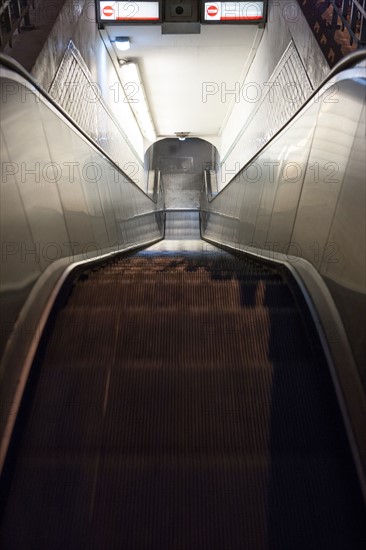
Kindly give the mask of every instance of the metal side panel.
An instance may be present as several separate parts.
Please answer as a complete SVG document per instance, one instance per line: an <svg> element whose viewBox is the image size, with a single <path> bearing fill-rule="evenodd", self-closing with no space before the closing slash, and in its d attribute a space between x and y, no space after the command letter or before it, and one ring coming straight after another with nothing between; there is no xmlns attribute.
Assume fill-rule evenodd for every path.
<svg viewBox="0 0 366 550"><path fill-rule="evenodd" d="M161 197L153 201L116 166L97 145L93 144L31 79L15 65L12 71L8 66L0 68L1 104L1 157L2 161L1 202L1 237L2 253L0 294L1 302L1 363L0 375L2 402L6 410L2 411L2 422L6 424L17 388L16 384L23 367L23 361L37 336L43 312L63 270L75 262L101 258L106 255L154 242L162 238L164 226ZM6 387L9 374L12 382Z"/></svg>

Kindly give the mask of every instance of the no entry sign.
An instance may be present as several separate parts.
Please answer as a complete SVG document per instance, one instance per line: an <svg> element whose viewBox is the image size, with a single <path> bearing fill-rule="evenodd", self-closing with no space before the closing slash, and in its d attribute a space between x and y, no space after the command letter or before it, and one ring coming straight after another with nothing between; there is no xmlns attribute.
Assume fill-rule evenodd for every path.
<svg viewBox="0 0 366 550"><path fill-rule="evenodd" d="M207 23L211 22L218 23L232 23L259 22L264 20L264 1L260 2L222 2L220 1L210 2L204 1L204 22Z"/></svg>
<svg viewBox="0 0 366 550"><path fill-rule="evenodd" d="M97 2L98 20L102 22L113 23L123 22L124 23L133 23L135 22L148 24L151 23L159 23L161 20L160 0L154 1L145 0L147 1L130 1L126 0L120 1L104 0L100 0Z"/></svg>
<svg viewBox="0 0 366 550"><path fill-rule="evenodd" d="M105 17L113 17L114 15L114 11L112 6L108 5L102 8L102 12Z"/></svg>
<svg viewBox="0 0 366 550"><path fill-rule="evenodd" d="M207 12L208 16L212 17L218 14L219 10L218 6L216 5L209 5L207 8Z"/></svg>

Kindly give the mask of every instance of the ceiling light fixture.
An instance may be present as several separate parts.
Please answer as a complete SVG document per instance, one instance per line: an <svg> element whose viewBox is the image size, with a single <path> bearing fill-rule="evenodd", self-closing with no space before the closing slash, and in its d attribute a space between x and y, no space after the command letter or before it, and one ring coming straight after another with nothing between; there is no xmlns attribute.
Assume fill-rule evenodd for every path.
<svg viewBox="0 0 366 550"><path fill-rule="evenodd" d="M185 141L185 139L189 136L190 132L175 132L175 134L180 141Z"/></svg>
<svg viewBox="0 0 366 550"><path fill-rule="evenodd" d="M116 37L114 41L117 49L120 51L126 51L130 49L130 39L127 37Z"/></svg>
<svg viewBox="0 0 366 550"><path fill-rule="evenodd" d="M147 100L138 66L136 63L123 60L118 60L121 68L121 77L126 95L126 100L130 105L142 133L145 137L151 141L156 141L156 133L154 125Z"/></svg>

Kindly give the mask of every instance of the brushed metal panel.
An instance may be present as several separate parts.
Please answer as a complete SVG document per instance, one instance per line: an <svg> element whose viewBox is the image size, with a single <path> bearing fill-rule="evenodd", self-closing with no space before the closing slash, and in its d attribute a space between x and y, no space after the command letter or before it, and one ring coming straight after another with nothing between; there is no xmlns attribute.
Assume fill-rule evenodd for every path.
<svg viewBox="0 0 366 550"><path fill-rule="evenodd" d="M103 217L108 237L108 242L113 246L117 241L116 219L115 217L109 183L108 183L110 179L114 180L115 174L119 174L112 170L108 170L106 174L106 178L104 180L97 183L101 205L103 213Z"/></svg>
<svg viewBox="0 0 366 550"><path fill-rule="evenodd" d="M266 257L276 257L295 265L300 260L322 276L334 308L344 324L342 330L348 337L361 378L366 389L365 347L366 297L366 250L365 221L366 215L365 192L365 125L366 83L365 62L361 61L357 66L340 72L319 91L305 107L252 162L264 172L258 182L243 182L243 173L238 174L231 183L210 202L202 202L204 210L202 228L203 236L216 242L245 250L251 244L253 251ZM240 224L233 214L235 200L237 213L240 208ZM273 169L271 177L265 167Z"/></svg>
<svg viewBox="0 0 366 550"><path fill-rule="evenodd" d="M257 162L252 172L249 170L243 170L242 178L246 183L244 193L239 214L240 224L238 228L238 237L241 243L242 242L246 244L252 243L256 225L258 209L261 201L263 186L264 186L261 162Z"/></svg>
<svg viewBox="0 0 366 550"><path fill-rule="evenodd" d="M28 90L20 86L17 95L8 96L7 101L2 104L2 127L10 157L19 165L19 171L17 177L21 199L24 206L33 240L39 252L40 265L42 270L55 260L60 258L64 253L64 243L70 240L65 223L63 211L55 179L55 175L40 114L40 103L34 95L30 95Z"/></svg>
<svg viewBox="0 0 366 550"><path fill-rule="evenodd" d="M28 81L18 74L2 67L0 77L1 84L2 118L1 149L3 164L3 176L1 185L2 213L1 225L2 251L2 265L1 293L6 310L2 320L1 333L5 342L12 333L13 324L19 315L23 315L27 324L28 314L35 306L35 296L45 288L45 294L38 298L39 307L36 317L40 315L59 273L70 263L116 252L125 248L127 244L133 247L161 238L163 230L161 216L157 211L157 205L123 174L97 149L50 103ZM8 361L20 343L23 347L21 355L34 336L28 332L23 342L20 335L15 335L6 350ZM8 239L15 246L6 248Z"/></svg>
<svg viewBox="0 0 366 550"><path fill-rule="evenodd" d="M94 237L90 221L90 217L84 192L82 175L83 171L83 162L82 147L77 148L77 142L73 135L71 130L59 119L43 103L40 107L40 112L43 122L49 150L53 162L59 172L60 177L58 180L57 185L62 205L65 222L67 226L72 250L75 255L83 253L83 243L89 243L94 241ZM91 159L88 153L85 160ZM56 141L53 136L59 136Z"/></svg>
<svg viewBox="0 0 366 550"><path fill-rule="evenodd" d="M286 150L287 144L280 135L273 143L270 148L262 153L257 161L261 166L263 173L263 184L260 202L258 206L255 228L252 239L253 243L260 248L266 248L267 237L271 221L272 213L278 185L280 173L278 169L281 163L280 160Z"/></svg>
<svg viewBox="0 0 366 550"><path fill-rule="evenodd" d="M344 177L342 186L324 252L321 260L320 273L327 282L340 313L354 351L355 356L360 368L361 378L366 388L366 364L364 360L366 355L365 329L366 325L366 300L365 293L366 271L366 154L365 146L366 111L364 106L361 112L357 131L351 151L348 165Z"/></svg>
<svg viewBox="0 0 366 550"><path fill-rule="evenodd" d="M366 117L366 109L364 104L359 116L358 126L349 157L349 161L343 179L343 183L328 239L328 243L335 243L339 249L335 250L334 261L330 261L330 253L327 258L323 256L320 272L324 275L333 279L344 286L358 292L364 290L366 271L366 256L362 253L366 248L366 158L365 153Z"/></svg>
<svg viewBox="0 0 366 550"><path fill-rule="evenodd" d="M276 194L274 200L269 228L266 239L268 243L275 243L276 250L285 254L293 253L294 247L298 248L298 243L291 237L297 211L298 204L304 181L306 177L309 155L315 129L315 124L319 108L317 104L313 104L302 114L301 125L296 124L292 125L287 129L286 141L282 138L283 147L276 170L277 182ZM274 180L275 175L270 175Z"/></svg>
<svg viewBox="0 0 366 550"><path fill-rule="evenodd" d="M4 299L4 293L18 290L23 288L40 275L41 270L37 255L31 253L34 248L34 244L25 210L21 198L15 173L19 169L16 163L12 162L7 148L5 135L1 130L1 143L2 179L0 191L0 231L2 247L2 272L1 277L2 281L1 290Z"/></svg>
<svg viewBox="0 0 366 550"><path fill-rule="evenodd" d="M344 178L357 129L360 112L362 108L362 87L357 86L355 82L345 80L339 84L334 103L329 103L324 97L320 98L321 106L308 163L307 172L294 228L292 239L302 247L302 257L311 262L315 267L320 268L321 258L327 250L329 233L342 184Z"/></svg>

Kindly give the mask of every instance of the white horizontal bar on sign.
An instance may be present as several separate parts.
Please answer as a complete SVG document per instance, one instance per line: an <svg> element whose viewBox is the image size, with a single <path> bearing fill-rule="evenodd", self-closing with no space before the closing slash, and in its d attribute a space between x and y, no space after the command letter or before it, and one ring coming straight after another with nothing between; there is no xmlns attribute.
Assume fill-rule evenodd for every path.
<svg viewBox="0 0 366 550"><path fill-rule="evenodd" d="M205 2L205 21L253 21L262 19L264 14L264 2Z"/></svg>
<svg viewBox="0 0 366 550"><path fill-rule="evenodd" d="M132 21L159 21L160 16L159 11L159 2L119 1L115 2L111 1L100 1L100 18L104 21L123 21L127 22Z"/></svg>

